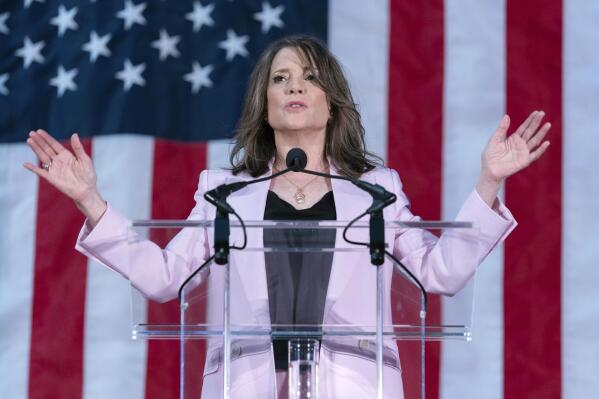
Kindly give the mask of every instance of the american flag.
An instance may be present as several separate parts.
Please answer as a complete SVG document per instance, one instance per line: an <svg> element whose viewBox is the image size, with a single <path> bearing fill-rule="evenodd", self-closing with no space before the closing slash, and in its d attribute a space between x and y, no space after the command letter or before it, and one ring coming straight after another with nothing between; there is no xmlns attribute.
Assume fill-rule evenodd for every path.
<svg viewBox="0 0 599 399"><path fill-rule="evenodd" d="M592 0L380 0L369 2L355 0L253 1L248 0L84 1L21 0L0 2L0 296L0 396L8 398L159 398L177 395L177 346L170 342L130 341L129 283L72 250L83 218L70 201L20 166L35 159L24 143L29 130L44 127L62 140L75 130L81 134L98 170L100 191L116 209L133 219L187 217L200 169L225 166L230 142L249 73L260 51L272 40L297 31L323 38L344 65L366 127L368 146L400 172L415 212L429 220L452 219L477 179L481 150L505 112L518 124L533 109L544 109L552 125L550 150L535 165L508 180L502 195L520 224L504 246L492 254L479 269L475 298L473 342L432 343L427 349L427 398L595 398L599 391L599 304L597 297L599 250L599 181L594 160L599 152L599 2ZM428 317L441 320L453 310L441 299Z"/></svg>

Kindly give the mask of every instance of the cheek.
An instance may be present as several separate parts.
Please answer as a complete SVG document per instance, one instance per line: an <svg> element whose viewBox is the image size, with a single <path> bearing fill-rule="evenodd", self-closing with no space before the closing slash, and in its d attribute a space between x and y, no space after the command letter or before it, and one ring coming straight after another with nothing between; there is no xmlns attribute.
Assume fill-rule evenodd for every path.
<svg viewBox="0 0 599 399"><path fill-rule="evenodd" d="M274 113L279 108L278 106L280 102L280 98L277 94L276 90L269 89L268 91L267 89L267 102L266 106L267 106L268 115L270 115Z"/></svg>
<svg viewBox="0 0 599 399"><path fill-rule="evenodd" d="M323 92L321 96L320 94L314 103L317 104L316 111L316 115L318 119L324 121L324 122L328 121L330 115L328 102L326 97Z"/></svg>

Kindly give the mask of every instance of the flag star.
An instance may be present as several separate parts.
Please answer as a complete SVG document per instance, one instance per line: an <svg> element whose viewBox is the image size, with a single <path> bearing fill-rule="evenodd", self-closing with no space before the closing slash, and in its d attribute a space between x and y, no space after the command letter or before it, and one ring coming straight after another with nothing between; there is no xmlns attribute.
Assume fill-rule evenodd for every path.
<svg viewBox="0 0 599 399"><path fill-rule="evenodd" d="M143 17L143 12L147 6L146 3L142 3L134 5L131 0L126 0L125 8L117 13L117 17L124 19L125 26L125 30L129 30L135 23L142 25L146 25L146 20L144 16Z"/></svg>
<svg viewBox="0 0 599 399"><path fill-rule="evenodd" d="M267 33L274 26L280 28L284 27L284 23L281 19L281 15L285 8L282 4L278 6L273 8L268 2L262 2L262 11L254 14L254 19L260 21L262 25L262 33Z"/></svg>
<svg viewBox="0 0 599 399"><path fill-rule="evenodd" d="M159 57L161 61L171 56L175 58L179 58L180 54L176 46L180 40L180 36L169 36L166 30L162 29L160 32L160 38L157 40L151 43L152 47L158 49L160 54Z"/></svg>
<svg viewBox="0 0 599 399"><path fill-rule="evenodd" d="M227 32L227 39L223 41L219 42L219 48L226 50L226 57L227 61L231 61L236 55L240 55L245 57L249 54L245 47L246 43L250 40L248 35L238 36L231 28Z"/></svg>
<svg viewBox="0 0 599 399"><path fill-rule="evenodd" d="M202 6L201 2L194 2L193 7L193 11L189 13L185 16L187 20L191 21L193 24L193 31L196 32L200 30L202 26L214 26L214 21L210 15L214 8L214 4L210 4L206 6Z"/></svg>
<svg viewBox="0 0 599 399"><path fill-rule="evenodd" d="M116 73L116 78L123 81L125 91L129 91L133 85L145 86L145 81L142 76L142 74L146 67L145 63L139 64L135 66L131 63L129 59L126 59L124 65L124 69Z"/></svg>
<svg viewBox="0 0 599 399"><path fill-rule="evenodd" d="M6 22L10 14L9 12L5 12L5 13L0 14L0 33L7 34L9 33L9 30L6 24Z"/></svg>
<svg viewBox="0 0 599 399"><path fill-rule="evenodd" d="M92 31L90 35L90 40L84 44L83 49L84 51L88 51L90 54L90 62L94 63L100 55L107 57L111 56L111 51L108 49L107 44L111 38L111 34L107 34L101 37L97 35L96 31Z"/></svg>
<svg viewBox="0 0 599 399"><path fill-rule="evenodd" d="M192 93L196 93L203 87L212 87L213 83L209 76L213 69L213 65L208 65L203 67L197 62L193 62L193 71L183 76L184 80L192 84Z"/></svg>
<svg viewBox="0 0 599 399"><path fill-rule="evenodd" d="M7 73L5 73L0 75L0 94L4 95L8 95L9 93L9 91L7 87L6 88L6 83L8 80L9 74Z"/></svg>
<svg viewBox="0 0 599 399"><path fill-rule="evenodd" d="M54 86L58 89L57 96L62 97L66 90L76 91L78 86L74 83L74 79L78 72L76 68L66 71L62 65L60 65L56 76L50 80L50 85Z"/></svg>
<svg viewBox="0 0 599 399"><path fill-rule="evenodd" d="M46 1L44 0L26 0L24 1L25 5L25 8L27 8L34 2L44 3Z"/></svg>
<svg viewBox="0 0 599 399"><path fill-rule="evenodd" d="M68 28L74 30L78 29L78 25L74 19L77 13L78 9L76 6L68 10L61 4L58 10L58 15L50 20L50 24L54 25L58 27L58 35L62 37Z"/></svg>
<svg viewBox="0 0 599 399"><path fill-rule="evenodd" d="M24 68L26 69L30 66L32 62L36 62L43 63L45 60L41 52L45 44L44 41L41 41L36 43L32 43L28 37L25 37L24 43L23 47L16 50L16 55L23 58L24 64Z"/></svg>

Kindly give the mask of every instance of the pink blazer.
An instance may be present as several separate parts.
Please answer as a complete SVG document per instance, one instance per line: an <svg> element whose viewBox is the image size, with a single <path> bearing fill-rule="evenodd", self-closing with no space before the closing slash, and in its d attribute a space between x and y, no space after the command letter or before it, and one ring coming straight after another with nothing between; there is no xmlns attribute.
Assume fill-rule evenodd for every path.
<svg viewBox="0 0 599 399"><path fill-rule="evenodd" d="M205 229L184 229L163 249L138 235L128 227L128 221L110 206L93 230L82 229L75 248L121 274L148 298L162 302L176 297L179 285L210 255L213 245L212 232ZM428 292L453 295L464 286L490 251L504 239L517 224L508 209L500 202L496 209L489 208L473 189L455 219L474 222L476 229L443 234L439 238L423 230L407 229L386 229L386 240L388 247L422 283ZM376 287L376 269L370 265L368 253L337 252L334 256L325 306L324 324L375 325ZM339 339L322 338L319 372L321 398L368 398L376 396L376 370L373 357L375 341L349 338ZM263 253L247 251L243 255L243 264L231 263L231 324L240 326L270 325L269 304ZM233 398L276 398L276 379L270 338L233 342L231 373ZM384 186L398 196L397 202L384 210L385 220L418 221L419 217L412 215L397 172L386 168L378 168L361 176L364 180ZM347 181L331 180L338 220L352 220L371 204L371 197ZM269 181L248 186L230 196L228 201L244 220L263 220ZM198 189L195 195L196 204L188 219L213 219L216 210L201 197L205 191L218 185L252 178L245 174L234 176L228 171L205 170L200 175ZM209 343L204 375L203 397L210 398L222 397L222 348L217 341ZM393 341L385 342L385 365L384 370L385 398L403 398L403 392L397 347ZM211 292L218 293L223 280L223 268L210 267L198 279L212 285ZM216 297L210 300L208 315L210 322L222 322L221 298ZM390 291L393 266L387 262L384 266L384 281L385 303L391 303ZM248 246L262 246L262 235L253 230L249 237ZM356 229L349 236L358 241L367 241L368 229ZM339 230L336 241L337 247L352 247L343 240ZM391 307L386 306L385 324L391 323ZM241 243L241 235L233 230L231 242ZM338 174L332 166L331 174Z"/></svg>

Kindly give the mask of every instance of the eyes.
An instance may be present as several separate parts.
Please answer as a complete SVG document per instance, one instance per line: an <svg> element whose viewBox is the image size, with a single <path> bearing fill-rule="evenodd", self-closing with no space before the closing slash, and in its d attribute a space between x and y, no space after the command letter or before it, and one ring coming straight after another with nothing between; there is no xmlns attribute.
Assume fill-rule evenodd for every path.
<svg viewBox="0 0 599 399"><path fill-rule="evenodd" d="M284 73L276 73L272 78L272 82L276 84L279 83L285 82L289 79L289 75ZM311 72L306 72L304 76L304 79L308 81L312 81L316 80L316 76Z"/></svg>

